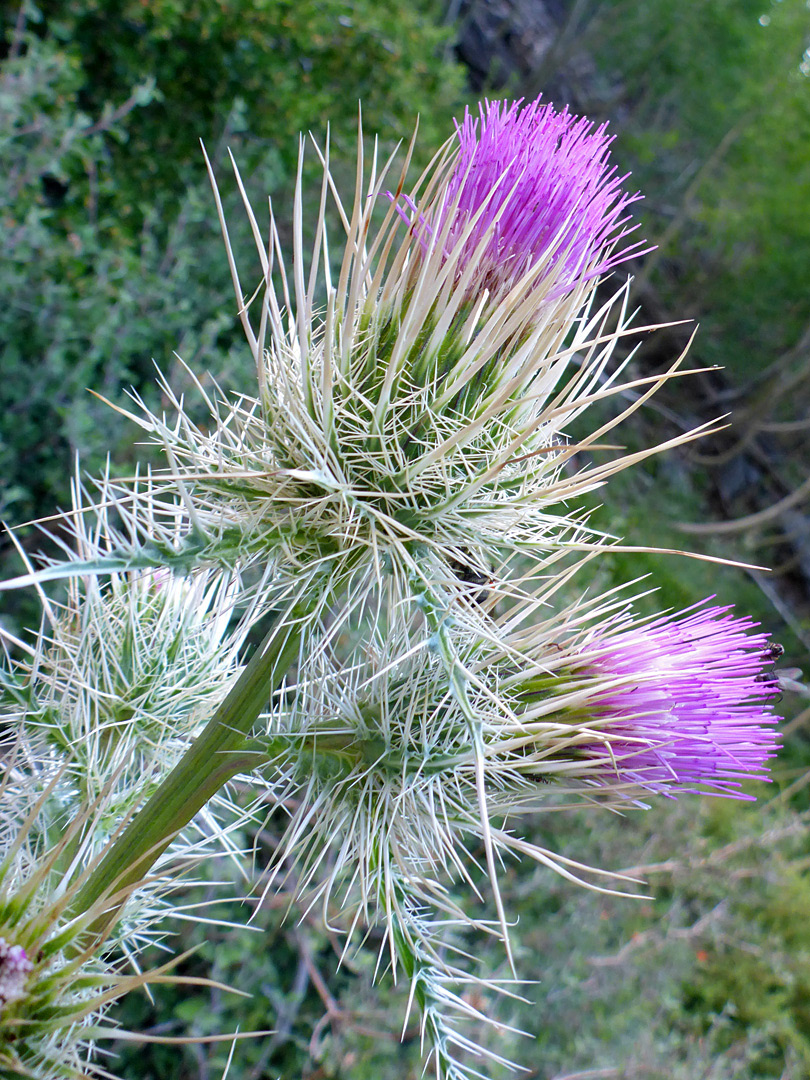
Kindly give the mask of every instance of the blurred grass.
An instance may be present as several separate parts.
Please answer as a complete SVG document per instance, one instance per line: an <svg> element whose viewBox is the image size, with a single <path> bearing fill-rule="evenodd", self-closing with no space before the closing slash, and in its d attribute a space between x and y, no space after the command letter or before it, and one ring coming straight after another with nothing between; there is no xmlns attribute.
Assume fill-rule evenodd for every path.
<svg viewBox="0 0 810 1080"><path fill-rule="evenodd" d="M756 805L686 796L624 815L571 813L540 816L533 838L585 863L629 871L649 883L637 890L652 899L615 898L584 891L547 871L524 864L505 866L501 882L515 924L513 939L526 1002L483 998L478 1002L528 1035L483 1033L487 1042L518 1060L534 1076L548 1080L598 1068L610 1077L802 1080L810 1060L810 1027L807 1012L810 947L810 884L806 875L808 822L768 789ZM276 1035L239 1044L228 1075L233 1080L263 1077L328 1077L343 1080L416 1080L423 1072L413 1016L404 1045L398 1041L406 999L405 986L394 991L385 972L373 984L378 940L374 936L338 970L339 935L330 940L314 918L298 922L281 898L258 911L253 932L196 926L183 934L183 944L201 946L187 974L207 974L253 994L251 1001L197 988L158 988L155 1005L129 999L122 1014L127 1023L147 1032L196 1034L275 1027ZM125 1047L115 1066L132 1079L221 1076L225 1069L229 1046L191 1048ZM509 979L502 948L479 940L468 943L486 974ZM233 904L218 911L241 922L245 905ZM322 978L331 1015L317 987Z"/></svg>

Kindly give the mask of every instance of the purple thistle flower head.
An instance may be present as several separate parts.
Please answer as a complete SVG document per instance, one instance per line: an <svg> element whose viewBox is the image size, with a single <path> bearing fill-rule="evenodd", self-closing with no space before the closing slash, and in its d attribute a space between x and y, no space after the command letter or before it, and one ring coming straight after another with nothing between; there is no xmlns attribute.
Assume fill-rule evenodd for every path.
<svg viewBox="0 0 810 1080"><path fill-rule="evenodd" d="M581 673L594 682L588 708L606 739L579 745L578 751L601 765L590 775L593 780L601 773L605 782L629 782L659 793L700 792L740 799L754 799L740 790L743 778L767 780L767 761L775 755L778 733L772 729L777 720L769 704L778 690L769 668L774 659L766 634L750 632L754 625L748 619L734 617L728 607L703 607L703 602L673 618L665 616L649 623L595 637L583 647Z"/></svg>
<svg viewBox="0 0 810 1080"><path fill-rule="evenodd" d="M643 240L616 250L618 244L638 226L628 227L627 207L643 196L622 192L623 180L609 164L611 138L606 133L606 124L594 130L594 123L537 101L529 103L484 102L479 105L479 118L468 113L456 126L460 145L458 158L446 188L444 205L454 216L443 245L446 252L461 244L460 272L474 257L482 269L476 280L476 291L486 287L496 296L509 291L527 272L538 266L536 284L548 282L550 299L565 293L580 281L596 278L637 253ZM432 229L439 230L447 224L445 219L431 222ZM483 256L477 249L487 235Z"/></svg>

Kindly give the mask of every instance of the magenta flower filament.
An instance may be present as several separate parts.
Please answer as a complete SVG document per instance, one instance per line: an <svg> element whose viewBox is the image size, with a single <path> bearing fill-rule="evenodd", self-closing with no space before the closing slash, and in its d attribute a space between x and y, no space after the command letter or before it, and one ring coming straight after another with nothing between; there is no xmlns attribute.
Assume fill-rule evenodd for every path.
<svg viewBox="0 0 810 1080"><path fill-rule="evenodd" d="M605 781L634 782L649 790L664 793L696 791L740 799L754 798L740 790L743 779L766 779L767 761L775 755L778 735L773 729L778 719L770 710L777 688L769 669L772 662L767 635L751 633L752 622L732 615L729 608L709 607L689 611L676 618L664 617L643 625L594 639L584 648L585 673L595 681L595 692L589 699L589 709L607 738L578 748L585 755L601 762Z"/></svg>
<svg viewBox="0 0 810 1080"><path fill-rule="evenodd" d="M459 265L461 271L474 257L481 270L476 276L476 290L487 288L498 295L507 292L529 271L538 266L536 284L550 279L549 297L560 296L579 282L594 279L642 251L643 240L616 250L621 241L638 227L629 225L626 209L643 196L624 192L621 186L627 176L618 176L616 167L609 164L611 138L606 133L606 124L594 129L594 123L537 101L529 103L481 102L478 118L467 112L457 127L460 154L443 195L438 220L431 221L431 231L442 232L445 253L462 244ZM478 248L485 239L483 258ZM454 215L448 228L446 214Z"/></svg>

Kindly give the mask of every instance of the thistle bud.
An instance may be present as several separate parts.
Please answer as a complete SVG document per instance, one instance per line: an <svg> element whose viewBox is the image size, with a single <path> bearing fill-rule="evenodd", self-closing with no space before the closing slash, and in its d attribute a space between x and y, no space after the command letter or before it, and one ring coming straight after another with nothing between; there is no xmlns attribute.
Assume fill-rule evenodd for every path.
<svg viewBox="0 0 810 1080"><path fill-rule="evenodd" d="M24 995L26 978L33 969L33 965L22 946L9 944L4 937L0 937L0 1014L5 1005L20 998Z"/></svg>
<svg viewBox="0 0 810 1080"><path fill-rule="evenodd" d="M631 230L625 211L639 196L626 193L609 158L610 137L587 121L538 103L482 104L478 120L466 114L449 144L415 184L403 164L395 194L388 191L395 158L366 177L361 138L353 208L343 207L325 150L323 192L312 252L303 250L303 191L296 193L291 267L286 270L274 221L268 243L260 240L255 216L247 203L262 272L255 308L245 306L240 274L231 262L241 321L257 364L258 392L218 402L205 398L214 418L206 432L190 421L177 397L178 422L171 424L145 410L136 420L164 445L170 464L156 501L164 506L168 494L191 509L198 565L271 566L277 589L344 590L390 569L403 595L410 575L424 578L427 561L441 574L460 561L483 568L494 544L511 550L555 546L579 526L561 514L550 519L547 508L594 486L587 469L561 481L568 459L566 426L593 398L617 342L628 332L624 288L597 313L590 310L597 278L639 249L621 244ZM332 192L347 233L340 269L333 280L326 202ZM623 466L619 458L600 467L598 483ZM614 302L619 316L606 331Z"/></svg>

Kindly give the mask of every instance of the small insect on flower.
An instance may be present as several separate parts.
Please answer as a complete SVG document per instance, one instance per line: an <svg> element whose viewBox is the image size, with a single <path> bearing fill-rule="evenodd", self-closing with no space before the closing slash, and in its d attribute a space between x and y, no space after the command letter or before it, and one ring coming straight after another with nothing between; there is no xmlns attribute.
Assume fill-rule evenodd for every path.
<svg viewBox="0 0 810 1080"><path fill-rule="evenodd" d="M776 663L784 656L786 650L779 642L771 642L765 654L768 662L773 665L770 670L766 670L760 673L758 680L771 686L778 695L774 700L781 701L783 691L787 691L807 695L807 688L801 683L802 669L795 667L775 667Z"/></svg>
<svg viewBox="0 0 810 1080"><path fill-rule="evenodd" d="M771 641L763 652L763 658L767 666L766 668L755 676L756 681L764 683L774 687L778 687L778 675L774 665L785 653L784 646L777 642Z"/></svg>
<svg viewBox="0 0 810 1080"><path fill-rule="evenodd" d="M491 573L484 574L481 569L472 564L468 559L463 560L450 558L449 566L458 581L466 585L483 587L473 597L475 604L483 604L491 594L490 587L493 578Z"/></svg>

